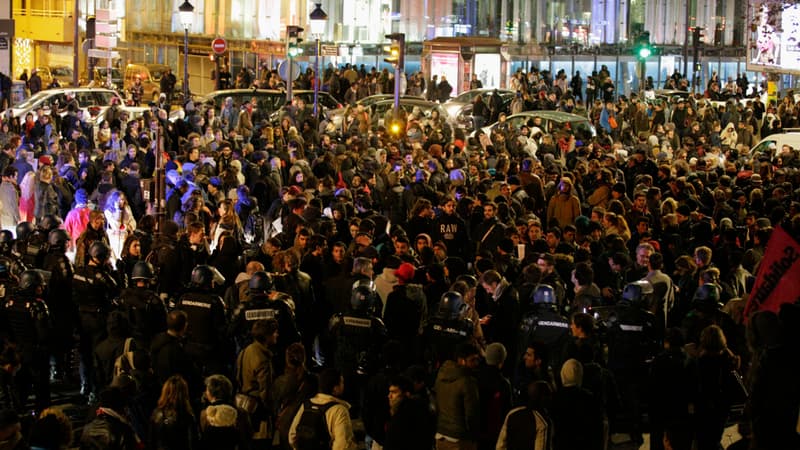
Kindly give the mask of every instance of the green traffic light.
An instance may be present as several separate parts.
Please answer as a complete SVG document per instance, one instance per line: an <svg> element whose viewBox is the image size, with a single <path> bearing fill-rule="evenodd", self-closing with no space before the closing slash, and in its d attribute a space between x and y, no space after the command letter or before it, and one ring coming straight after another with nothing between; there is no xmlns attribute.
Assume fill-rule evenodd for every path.
<svg viewBox="0 0 800 450"><path fill-rule="evenodd" d="M651 48L644 46L646 47L643 47L639 48L638 53L639 58L644 59L645 59L651 56L652 52Z"/></svg>

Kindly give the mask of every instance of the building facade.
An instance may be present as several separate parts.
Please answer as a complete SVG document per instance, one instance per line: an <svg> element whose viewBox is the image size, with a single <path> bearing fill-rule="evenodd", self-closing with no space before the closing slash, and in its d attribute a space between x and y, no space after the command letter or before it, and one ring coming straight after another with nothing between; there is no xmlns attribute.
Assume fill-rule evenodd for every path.
<svg viewBox="0 0 800 450"><path fill-rule="evenodd" d="M326 56L324 63L352 63L379 66L383 64L382 45L387 33L402 32L410 44L407 71L420 70L421 42L440 37L475 37L500 39L512 45L507 66L509 71L532 66L565 68L563 48L571 48L567 58L570 70L580 66L583 72L596 68L598 58L607 66L609 54L593 50L601 46L625 44L644 31L650 31L651 42L658 45L681 46L686 45L689 27L703 27L706 46L741 47L744 52L747 2L737 0L478 0L319 0L329 17L321 41L339 48L335 56ZM118 67L130 62L157 62L171 65L177 74L183 72L183 29L177 13L181 0L12 0L16 30L13 52L15 75L38 66L74 64L74 49L84 50L86 19L99 8L111 8L117 11L120 37ZM211 73L216 63L210 49L211 39L220 36L226 38L229 50L223 60L235 74L243 65L257 72L263 67L274 68L285 59L282 43L287 25L298 25L306 29L305 42L312 42L308 16L315 6L316 0L190 0L194 7L194 19L190 31L190 87L195 92L206 92L212 89ZM718 71L731 76L745 69L737 55L720 53L716 62L706 57L709 66L704 72ZM647 73L657 78L684 62L688 54L677 55L653 66L648 60ZM621 83L626 82L630 70L620 68L620 58L625 62L627 55L619 53L612 58ZM548 61L542 61L534 46L550 47ZM300 61L303 65L314 52L309 45ZM86 57L81 57L77 65L86 68Z"/></svg>

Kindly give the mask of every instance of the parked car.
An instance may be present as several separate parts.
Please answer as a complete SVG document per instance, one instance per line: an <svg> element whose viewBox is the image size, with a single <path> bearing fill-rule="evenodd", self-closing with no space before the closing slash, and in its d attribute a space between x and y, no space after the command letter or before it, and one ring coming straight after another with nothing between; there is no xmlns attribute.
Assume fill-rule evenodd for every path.
<svg viewBox="0 0 800 450"><path fill-rule="evenodd" d="M275 122L279 121L282 110L286 103L286 92L281 90L253 89L227 89L212 92L204 96L195 99L195 104L213 104L217 111L221 109L226 98L231 97L234 105L237 109L243 104L249 102L256 97L256 110L265 112L269 120ZM318 100L323 112L340 109L342 105L332 96L326 92L319 92ZM313 105L314 95L314 90L293 90L293 95L303 99L308 106ZM183 110L170 113L171 121L183 116Z"/></svg>
<svg viewBox="0 0 800 450"><path fill-rule="evenodd" d="M72 68L65 66L49 66L47 67L41 67L35 68L42 81L42 87L46 89L52 82L54 78L58 80L60 85L63 87L73 86L73 72Z"/></svg>
<svg viewBox="0 0 800 450"><path fill-rule="evenodd" d="M105 66L103 67L95 67L93 70L93 80L90 81L87 72L83 72L79 80L80 86L97 87L108 87L117 91L122 90L124 82L122 70L113 66L110 70ZM106 86L109 71L110 73L112 86Z"/></svg>
<svg viewBox="0 0 800 450"><path fill-rule="evenodd" d="M540 123L538 127L544 133L551 133L558 130L566 128L576 133L587 133L592 136L596 136L596 130L587 117L579 115L558 111L528 111L512 115L507 117L504 123L509 126L519 129L524 125L532 127L539 117ZM496 122L481 129L484 133L491 135L492 131L502 123Z"/></svg>
<svg viewBox="0 0 800 450"><path fill-rule="evenodd" d="M775 133L763 138L755 145L751 148L749 154L750 158L759 158L763 155L766 155L770 161L774 160L776 156L780 154L784 145L788 145L795 151L800 150L800 129L793 128L789 128L780 133Z"/></svg>
<svg viewBox="0 0 800 450"><path fill-rule="evenodd" d="M157 100L160 93L160 82L162 77L171 66L160 64L133 63L127 65L124 74L124 82L123 89L127 92L134 83L136 78L139 77L143 86L143 90L144 94L143 101ZM175 92L181 92L182 83L178 80L175 87Z"/></svg>
<svg viewBox="0 0 800 450"><path fill-rule="evenodd" d="M469 129L471 129L471 107L474 100L478 95L483 95L484 99L488 107L488 98L496 89L507 106L513 99L515 92L507 89L482 88L467 91L449 100L443 104L443 108L448 112L449 117L457 118L463 115L463 119L458 120L460 125L465 125L469 121Z"/></svg>
<svg viewBox="0 0 800 450"><path fill-rule="evenodd" d="M150 111L150 107L122 106L119 107L121 111L126 113L129 121L142 117L146 111ZM93 125L94 141L97 142L98 134L100 127L99 125L106 120L106 116L109 108L105 108L95 116L90 118L88 121ZM121 133L124 133L124 124Z"/></svg>
<svg viewBox="0 0 800 450"><path fill-rule="evenodd" d="M111 103L111 98L117 98L122 105L122 98L118 93L112 90L101 88L94 88L58 88L41 91L21 103L17 104L5 111L5 114L23 119L29 112L33 114L35 120L38 108L63 108L67 103L67 94L72 91L80 107L84 112L87 118L96 116L109 107ZM65 110L61 114L66 114Z"/></svg>
<svg viewBox="0 0 800 450"><path fill-rule="evenodd" d="M416 108L421 115L420 119L428 118L435 109L438 112L440 117L452 127L453 123L452 119L444 108L440 104L422 99L412 98L405 98L400 101L399 106L406 114L412 114ZM394 101L388 99L375 102L370 107L371 126L386 126L385 120L391 113L394 107Z"/></svg>

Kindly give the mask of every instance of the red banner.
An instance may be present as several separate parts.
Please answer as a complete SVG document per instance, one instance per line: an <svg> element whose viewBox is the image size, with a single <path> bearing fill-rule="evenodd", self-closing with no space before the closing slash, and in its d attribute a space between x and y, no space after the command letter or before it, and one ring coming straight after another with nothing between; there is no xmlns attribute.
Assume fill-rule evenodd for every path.
<svg viewBox="0 0 800 450"><path fill-rule="evenodd" d="M761 310L769 310L777 313L781 304L795 302L800 296L800 244L779 226L772 233L759 267L755 284L750 294L744 313L746 322L752 313Z"/></svg>

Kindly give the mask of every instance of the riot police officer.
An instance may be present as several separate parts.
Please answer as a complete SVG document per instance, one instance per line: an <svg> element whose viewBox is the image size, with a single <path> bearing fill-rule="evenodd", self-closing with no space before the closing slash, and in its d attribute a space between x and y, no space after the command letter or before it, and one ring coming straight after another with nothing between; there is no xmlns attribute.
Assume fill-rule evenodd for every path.
<svg viewBox="0 0 800 450"><path fill-rule="evenodd" d="M184 311L188 318L188 333L186 347L187 353L198 361L207 375L221 373L229 358L231 349L227 341L226 308L222 298L215 293L215 284L221 284L224 280L215 269L207 265L199 265L192 269L190 287L178 300L175 305L175 309Z"/></svg>
<svg viewBox="0 0 800 450"><path fill-rule="evenodd" d="M280 356L274 359L273 364L275 373L281 373L285 363L283 356L288 345L300 341L300 335L295 320L292 299L287 295L276 291L273 282L271 275L263 271L254 273L249 281L249 301L240 303L232 314L231 327L231 334L236 341L237 347L241 349L245 348L250 342L249 332L256 321L267 319L275 319L278 323L278 338L275 348L275 354Z"/></svg>
<svg viewBox="0 0 800 450"><path fill-rule="evenodd" d="M2 263L6 269L8 276L16 281L18 281L20 275L26 269L20 257L15 252L16 242L12 233L8 230L0 230L0 263Z"/></svg>
<svg viewBox="0 0 800 450"><path fill-rule="evenodd" d="M15 231L16 237L16 241L21 242L27 242L28 239L33 232L34 228L33 223L25 221L26 222L21 222L16 226Z"/></svg>
<svg viewBox="0 0 800 450"><path fill-rule="evenodd" d="M380 303L373 284L369 279L354 282L351 294L349 311L338 313L331 318L329 328L334 347L334 366L343 373L345 380L345 390L344 397L358 408L359 390L364 388L370 375L375 373L379 361L380 351L386 338L386 331L383 321L375 315L374 310Z"/></svg>
<svg viewBox="0 0 800 450"><path fill-rule="evenodd" d="M112 306L112 299L116 297L119 291L110 262L110 248L104 242L94 241L89 248L89 259L86 265L76 269L73 279L73 299L78 308L80 342L82 394L94 393L95 388L93 352L95 347L106 337L106 323L108 314Z"/></svg>
<svg viewBox="0 0 800 450"><path fill-rule="evenodd" d="M547 284L539 284L533 292L531 296L532 307L531 311L524 315L520 323L519 338L519 350L524 353L531 342L538 342L546 348L549 362L554 371L560 370L564 352L570 337L570 321L559 312L558 299L555 289ZM522 363L522 353L520 353L516 362Z"/></svg>
<svg viewBox="0 0 800 450"><path fill-rule="evenodd" d="M50 403L49 374L49 353L47 349L50 325L50 315L46 304L42 297L45 290L45 281L43 275L37 270L28 270L22 273L18 290L9 299L4 305L5 327L10 334L10 338L15 342L21 355L22 365L17 377L20 388L20 399L26 399L32 385L36 398L37 409L46 408Z"/></svg>
<svg viewBox="0 0 800 450"><path fill-rule="evenodd" d="M459 345L471 341L474 330L474 323L465 316L469 307L464 301L460 293L453 291L448 291L441 296L437 310L429 321L425 333L428 347L432 353L427 360L436 367L448 359L453 359L455 350Z"/></svg>
<svg viewBox="0 0 800 450"><path fill-rule="evenodd" d="M73 345L73 332L78 321L77 312L72 296L73 267L65 253L70 237L64 229L53 229L48 236L48 243L42 269L50 273L49 286L45 299L52 316L57 318L52 332L51 349L54 357L55 365L53 375L65 375L69 367L69 355Z"/></svg>
<svg viewBox="0 0 800 450"><path fill-rule="evenodd" d="M50 214L43 217L42 221L38 225L27 237L26 241L26 245L21 255L23 261L27 267L34 268L43 268L44 258L46 254L48 241L50 232L58 228L62 222L61 218L54 214Z"/></svg>
<svg viewBox="0 0 800 450"><path fill-rule="evenodd" d="M122 290L115 302L117 308L127 318L131 328L132 336L135 340L138 348L149 348L153 337L158 333L166 330L166 307L158 295L152 290L155 280L155 272L153 267L149 262L139 261L134 264L131 274L131 286Z"/></svg>
<svg viewBox="0 0 800 450"><path fill-rule="evenodd" d="M615 316L609 320L608 339L608 367L616 379L625 410L630 419L632 440L637 441L641 439L639 400L642 396L643 389L649 363L659 350L663 334L660 324L655 315L646 309L650 302L654 291L652 285L647 280L640 280L627 284L623 290L622 298L615 308Z"/></svg>

